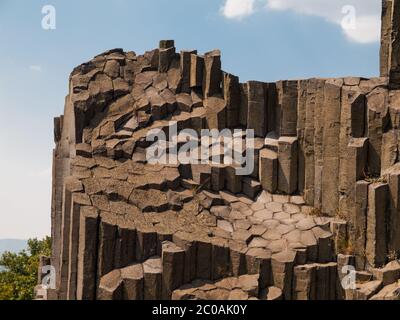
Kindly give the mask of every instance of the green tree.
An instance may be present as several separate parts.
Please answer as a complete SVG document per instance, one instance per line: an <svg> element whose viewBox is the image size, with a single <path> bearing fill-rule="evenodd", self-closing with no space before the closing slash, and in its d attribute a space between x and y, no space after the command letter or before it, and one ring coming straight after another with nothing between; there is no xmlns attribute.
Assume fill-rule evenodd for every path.
<svg viewBox="0 0 400 320"><path fill-rule="evenodd" d="M4 252L0 258L0 265L5 269L0 272L0 300L30 300L33 298L34 288L37 284L39 260L40 256L50 256L51 252L51 238L46 236L43 240L33 239L28 240L28 248L18 253Z"/></svg>

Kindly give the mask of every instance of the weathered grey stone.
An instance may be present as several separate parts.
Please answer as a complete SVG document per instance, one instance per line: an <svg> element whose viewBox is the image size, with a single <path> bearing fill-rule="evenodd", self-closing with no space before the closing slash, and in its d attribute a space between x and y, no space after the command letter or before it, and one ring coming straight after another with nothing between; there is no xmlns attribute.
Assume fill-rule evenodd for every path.
<svg viewBox="0 0 400 320"><path fill-rule="evenodd" d="M289 300L292 298L292 281L293 269L294 263L296 256L295 252L291 251L284 251L277 254L272 255L272 259L271 262L272 266L273 282L274 286L280 288L283 293L284 299Z"/></svg>
<svg viewBox="0 0 400 320"><path fill-rule="evenodd" d="M396 282L400 279L400 262L398 261L393 261L388 264L382 268L375 268L371 270L373 275L376 280L382 281L382 285L385 286L390 285Z"/></svg>
<svg viewBox="0 0 400 320"><path fill-rule="evenodd" d="M221 93L221 83L222 79L221 62L221 54L219 50L215 50L205 54L204 57L203 82L203 94L205 98L207 98L215 95Z"/></svg>
<svg viewBox="0 0 400 320"><path fill-rule="evenodd" d="M354 246L355 256L356 261L355 262L357 268L362 269L364 268L365 264L366 249L365 248L366 239L367 221L368 199L368 193L369 183L366 181L357 181L355 188L355 217L351 222L349 235Z"/></svg>
<svg viewBox="0 0 400 320"><path fill-rule="evenodd" d="M339 192L338 188L339 180L339 149L341 102L341 83L337 83L336 81L328 81L325 83L324 94L324 105L326 106L323 111L323 119L324 123L323 134L323 160L322 183L322 189L321 208L323 212L332 216L335 214L338 208Z"/></svg>
<svg viewBox="0 0 400 320"><path fill-rule="evenodd" d="M264 190L273 193L277 190L278 178L278 155L276 152L266 149L260 150L259 171L259 175L261 184Z"/></svg>
<svg viewBox="0 0 400 320"><path fill-rule="evenodd" d="M181 61L182 84L181 90L186 93L190 93L191 81L192 61L192 55L197 55L197 51L195 50L192 50L188 51L181 51L180 55Z"/></svg>
<svg viewBox="0 0 400 320"><path fill-rule="evenodd" d="M226 101L227 109L227 128L236 128L239 124L240 99L240 89L239 78L227 73L223 73L223 90L224 100Z"/></svg>
<svg viewBox="0 0 400 320"><path fill-rule="evenodd" d="M101 279L99 282L99 286L97 294L97 300L121 300L123 295L123 287L121 275L121 270L117 269L101 277Z"/></svg>
<svg viewBox="0 0 400 320"><path fill-rule="evenodd" d="M298 142L297 138L291 137L282 137L279 139L278 166L278 190L286 194L290 194L294 193L297 189L297 185L298 151Z"/></svg>
<svg viewBox="0 0 400 320"><path fill-rule="evenodd" d="M156 257L152 257L147 260L143 263L144 285L144 292L143 296L144 300L160 300L162 296L161 297L162 289L162 263L160 258Z"/></svg>
<svg viewBox="0 0 400 320"><path fill-rule="evenodd" d="M386 232L386 212L388 201L388 185L383 183L376 183L369 186L368 199L367 227L366 248L366 256L369 264L374 267L380 267L384 265L387 253Z"/></svg>
<svg viewBox="0 0 400 320"><path fill-rule="evenodd" d="M278 120L277 125L277 131L280 136L297 136L297 117L298 83L297 81L280 81L277 83L278 99L278 103L276 107L276 119Z"/></svg>
<svg viewBox="0 0 400 320"><path fill-rule="evenodd" d="M144 286L144 279L143 268L142 264L137 263L130 266L121 269L121 276L123 283L123 289L122 300L143 300Z"/></svg>
<svg viewBox="0 0 400 320"><path fill-rule="evenodd" d="M266 101L265 84L261 82L251 81L247 83L248 96L247 119L247 129L253 129L255 136L260 137L265 137L267 129L267 116Z"/></svg>

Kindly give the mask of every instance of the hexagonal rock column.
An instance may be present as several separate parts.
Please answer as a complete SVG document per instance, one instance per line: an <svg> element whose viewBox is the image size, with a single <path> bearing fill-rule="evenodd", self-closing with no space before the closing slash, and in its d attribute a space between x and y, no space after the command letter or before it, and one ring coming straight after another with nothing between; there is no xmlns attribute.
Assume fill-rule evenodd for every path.
<svg viewBox="0 0 400 320"><path fill-rule="evenodd" d="M272 278L271 280L272 275L271 264L271 253L265 249L259 248L252 248L247 251L246 256L247 272L250 274L259 274L259 283L260 289L266 288L273 283Z"/></svg>
<svg viewBox="0 0 400 320"><path fill-rule="evenodd" d="M122 300L122 287L121 270L117 269L103 276L100 281L99 287L97 291L97 300Z"/></svg>
<svg viewBox="0 0 400 320"><path fill-rule="evenodd" d="M310 264L294 267L293 298L296 300L332 300L336 299L337 277L337 263L328 263L326 264Z"/></svg>
<svg viewBox="0 0 400 320"><path fill-rule="evenodd" d="M367 225L366 254L367 260L370 265L374 267L379 267L384 265L387 254L387 246L386 241L387 237L386 230L386 212L388 203L388 193L389 189L387 184L383 183L376 183L369 186L368 204Z"/></svg>
<svg viewBox="0 0 400 320"><path fill-rule="evenodd" d="M293 269L296 258L296 253L293 251L283 251L283 252L272 255L272 261L271 259L273 280L273 285L281 289L285 300L291 300L292 296L292 285Z"/></svg>
<svg viewBox="0 0 400 320"><path fill-rule="evenodd" d="M384 0L382 3L382 27L381 50L380 55L381 65L380 69L382 78L389 76L391 88L400 88L400 61L399 57L400 45L400 38L397 31L400 30L400 5L398 1L392 0Z"/></svg>
<svg viewBox="0 0 400 320"><path fill-rule="evenodd" d="M321 200L322 208L322 212L330 214L331 216L335 214L338 208L339 193L338 189L339 179L339 143L341 123L340 124L341 108L341 88L343 80L332 80L325 83L324 94L324 100L323 121L324 125L323 132L323 160L322 183L322 195Z"/></svg>
<svg viewBox="0 0 400 320"><path fill-rule="evenodd" d="M204 57L200 56L196 54L192 54L191 57L190 81L190 87L194 88L201 87L203 83L203 77L204 61Z"/></svg>
<svg viewBox="0 0 400 320"><path fill-rule="evenodd" d="M279 162L278 167L278 191L279 191L285 194L292 194L297 191L298 157L298 141L296 137L281 137L279 140L279 145L278 158Z"/></svg>
<svg viewBox="0 0 400 320"><path fill-rule="evenodd" d="M203 83L203 95L205 98L213 96L217 94L221 93L221 83L222 79L221 62L221 52L218 50L214 50L209 52L204 55L204 60Z"/></svg>
<svg viewBox="0 0 400 320"><path fill-rule="evenodd" d="M144 283L144 300L160 300L162 291L162 263L160 258L156 257L152 257L143 263Z"/></svg>
<svg viewBox="0 0 400 320"><path fill-rule="evenodd" d="M368 199L368 191L370 183L362 180L357 182L355 188L355 215L351 224L349 232L349 237L354 245L355 262L356 268L360 269L364 269L365 265L365 249L366 237L367 221Z"/></svg>
<svg viewBox="0 0 400 320"><path fill-rule="evenodd" d="M135 264L122 269L121 270L121 276L123 283L123 300L143 300L144 284L143 264Z"/></svg>
<svg viewBox="0 0 400 320"><path fill-rule="evenodd" d="M376 280L382 281L382 286L387 286L397 282L400 278L400 262L398 261L391 261L391 262L387 264L384 268L377 269L373 269L371 270L373 275Z"/></svg>
<svg viewBox="0 0 400 320"><path fill-rule="evenodd" d="M163 271L162 280L162 299L170 300L172 292L183 284L183 280L185 260L185 251L173 243L165 240L162 244L162 267Z"/></svg>
<svg viewBox="0 0 400 320"><path fill-rule="evenodd" d="M97 263L96 258L98 247L97 236L98 238L99 215L96 210L85 210L81 209L80 215L79 236L78 255L77 278L77 300L92 300L95 298L96 284L95 278L96 272L96 267Z"/></svg>
<svg viewBox="0 0 400 320"><path fill-rule="evenodd" d="M190 233L179 231L173 234L173 242L181 248L185 250L185 259L184 268L183 283L188 283L192 281L196 278L196 265L197 247L193 235Z"/></svg>
<svg viewBox="0 0 400 320"><path fill-rule="evenodd" d="M105 275L101 277L97 294L97 300L143 300L143 269L142 264L134 264L134 265L121 269L116 269Z"/></svg>
<svg viewBox="0 0 400 320"><path fill-rule="evenodd" d="M240 92L239 77L223 72L223 91L224 99L227 105L227 128L236 128L239 124L239 120L240 98Z"/></svg>
<svg viewBox="0 0 400 320"><path fill-rule="evenodd" d="M191 81L191 77L192 65L191 67L192 59L192 55L197 55L197 50L186 50L180 52L181 64L180 62L182 77L182 84L181 91L186 93L190 93Z"/></svg>
<svg viewBox="0 0 400 320"><path fill-rule="evenodd" d="M176 49L174 45L174 41L172 40L162 40L160 41L159 60L159 71L160 73L164 73L168 71L172 61L176 53Z"/></svg>
<svg viewBox="0 0 400 320"><path fill-rule="evenodd" d="M396 164L384 173L388 177L389 191L390 191L389 198L390 211L389 232L390 232L389 237L389 250L397 252L400 250L400 231L399 227L400 221L400 165Z"/></svg>
<svg viewBox="0 0 400 320"><path fill-rule="evenodd" d="M260 150L259 171L259 178L263 189L271 193L275 193L277 189L278 181L278 154L272 150L266 149Z"/></svg>
<svg viewBox="0 0 400 320"><path fill-rule="evenodd" d="M293 285L293 300L316 300L316 269L315 264L306 264L308 265L297 266L294 268Z"/></svg>
<svg viewBox="0 0 400 320"><path fill-rule="evenodd" d="M277 125L276 129L278 134L281 136L297 136L297 114L298 92L298 81L280 81L276 84L278 95L278 101L276 113L276 117Z"/></svg>
<svg viewBox="0 0 400 320"><path fill-rule="evenodd" d="M346 159L342 161L343 165L343 170L340 177L340 187L341 195L339 201L339 209L343 216L347 217L346 221L352 221L354 216L355 202L355 185L358 180L363 179L366 171L367 158L368 154L368 138L352 138L347 147Z"/></svg>
<svg viewBox="0 0 400 320"><path fill-rule="evenodd" d="M381 172L381 161L382 139L384 129L389 119L388 114L389 94L387 88L377 87L366 96L367 118L366 128L368 133L369 142L368 159L368 163L370 174L378 176Z"/></svg>

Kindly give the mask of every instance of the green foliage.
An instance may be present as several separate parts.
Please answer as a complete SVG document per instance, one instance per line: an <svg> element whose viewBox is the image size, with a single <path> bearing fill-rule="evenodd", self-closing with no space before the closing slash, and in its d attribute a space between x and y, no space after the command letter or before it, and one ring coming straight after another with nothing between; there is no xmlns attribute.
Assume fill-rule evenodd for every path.
<svg viewBox="0 0 400 320"><path fill-rule="evenodd" d="M4 252L0 258L0 266L6 268L0 274L0 300L31 300L33 297L33 290L37 283L37 275L40 256L50 256L51 252L51 237L47 237L42 240L34 239L30 239L28 242L28 249L18 253Z"/></svg>

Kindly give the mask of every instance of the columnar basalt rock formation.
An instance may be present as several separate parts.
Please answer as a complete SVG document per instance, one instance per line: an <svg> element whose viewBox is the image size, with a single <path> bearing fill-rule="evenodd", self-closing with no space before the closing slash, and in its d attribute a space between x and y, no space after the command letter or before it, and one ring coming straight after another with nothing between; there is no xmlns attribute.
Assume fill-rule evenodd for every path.
<svg viewBox="0 0 400 320"><path fill-rule="evenodd" d="M173 40L161 40L159 48L140 55L120 49L110 50L75 68L70 77L70 86L63 115L55 119L55 147L53 162L52 235L53 242L51 262L56 270L56 289L47 296L59 299L343 299L399 299L400 262L395 261L400 251L400 181L399 148L400 116L400 64L400 4L396 1L384 0L383 4L381 62L381 77L366 79L358 77L280 81L273 83L253 81L241 84L237 77L221 70L221 53L217 50L200 55L194 50L177 52ZM254 152L254 171L244 176L237 174L238 163L150 164L145 154L154 143L145 138L151 129L159 129L168 135L174 123L179 130L189 128L199 133L202 129L254 129L255 138L247 137L245 131L237 133L243 145L239 153ZM356 287L342 289L343 266L354 266L356 270ZM172 158L174 142L165 140L163 152ZM198 147L211 144L194 137L190 140ZM222 143L213 145L223 158L225 151ZM179 147L186 141L174 141Z"/></svg>

